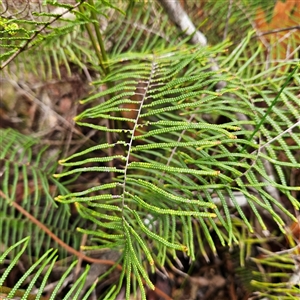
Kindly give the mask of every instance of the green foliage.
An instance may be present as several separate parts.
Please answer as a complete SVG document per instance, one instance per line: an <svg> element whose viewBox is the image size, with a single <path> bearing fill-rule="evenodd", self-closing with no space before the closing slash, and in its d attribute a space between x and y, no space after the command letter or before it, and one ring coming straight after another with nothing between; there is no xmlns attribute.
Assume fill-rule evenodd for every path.
<svg viewBox="0 0 300 300"><path fill-rule="evenodd" d="M51 150L48 146L42 146L37 139L25 136L13 130L9 129L0 131L0 153L1 179L0 188L7 197L7 198L22 204L24 208L44 224L67 243L74 244L75 247L79 245L81 234L74 234L74 230L82 221L79 220L70 226L71 213L68 206L55 203L52 196L58 193L65 195L69 193L66 187L51 175L56 171L58 154L56 149ZM49 249L53 246L51 238L44 233L27 219L22 217L10 204L8 200L1 199L0 204L0 214L1 242L5 245L12 245L21 239L29 235L34 239L36 247L28 247L28 258L30 262L35 256L39 257L40 253ZM65 255L65 251L60 253Z"/></svg>
<svg viewBox="0 0 300 300"><path fill-rule="evenodd" d="M279 295L281 299L291 299L295 300L299 298L300 289L299 284L300 279L299 268L297 258L290 253L280 254L268 253L268 251L263 251L268 254L262 259L253 259L256 263L262 266L262 268L266 267L275 267L281 272L262 272L262 274L258 274L264 277L264 280L252 280L251 285L256 289L262 291L256 294L262 297L268 297L268 299L278 299ZM272 283L272 278L281 278L283 281ZM256 271L253 271L254 275L260 273ZM285 280L288 280L288 284L286 284Z"/></svg>
<svg viewBox="0 0 300 300"><path fill-rule="evenodd" d="M29 238L25 238L8 248L0 257L0 265L4 260L6 258L10 258L11 262L0 278L0 292L8 294L6 299L13 299L13 297L23 297L20 299L29 299L27 300L36 299L42 299L42 294L49 278L53 268L57 259L56 251L50 249L43 254L40 258L36 260L17 282L13 289L6 288L2 286L12 268L17 264L20 257L24 252L29 242ZM72 298L73 300L78 299L79 293L86 279L89 269L87 265L85 270L74 283L72 287L69 291L63 298L65 300ZM56 282L56 285L51 294L49 299L57 299L56 296L59 290L63 289L67 276L70 276L77 262L73 262L70 266L62 275L59 281ZM39 289L36 295L30 294L35 285L39 285ZM19 290L20 286L25 283L28 285L27 290ZM91 294L92 290L91 288L85 295L85 300ZM23 247L18 252L17 256L14 254L19 247ZM27 282L30 277L30 284Z"/></svg>
<svg viewBox="0 0 300 300"><path fill-rule="evenodd" d="M259 10L263 11L266 17L266 21L270 21L272 17L274 7L276 0L271 0L267 1L261 0L243 0L241 1L207 1L199 2L187 1L186 5L192 7L191 12L195 19L198 18L200 13L202 20L205 20L201 29L207 36L210 43L219 43L219 41L227 38L233 42L236 46L245 36L245 33L256 28L254 21L258 14Z"/></svg>
<svg viewBox="0 0 300 300"><path fill-rule="evenodd" d="M300 167L299 158L300 137L299 124L300 99L295 95L299 88L299 65L290 60L282 64L272 61L266 69L262 49L251 32L227 55L228 42L207 47L188 46L174 31L160 9L153 5L137 2L123 15L105 2L81 1L78 10L74 10L75 6L60 4L55 1L51 5L74 11L75 19L62 19L63 13L38 13L41 28L33 30L26 19L17 21L19 27L14 33L7 21L0 19L5 32L2 38L13 52L7 51L2 54L2 59L9 59L20 52L16 62L23 57L22 50L31 48L36 51L37 63L28 55L29 64L21 66L22 70L42 65L40 71L44 77L51 77L52 62L59 75L59 64L64 63L70 71L69 62L98 72L100 78L93 81L94 92L80 102L86 107L75 119L78 125L99 131L102 137L97 145L83 150L58 161L64 168L63 172L48 176L56 171L56 164L44 158L47 148L32 152L35 141L11 131L3 131L1 157L4 169L2 189L9 199L17 201L17 184L21 179L25 190L20 197L23 206L30 211L33 203L41 208L48 207L54 219L38 211L32 213L50 227L56 223L60 230L73 230L68 225L68 204L74 203L82 220L89 221L77 231L89 235L89 243L83 250L112 249L120 251L123 270L118 284L112 287L105 298L115 299L124 284L128 300L133 287L136 293L138 285L145 300L144 284L154 289L148 273L164 267L169 258L177 259L178 253L183 252L194 261L198 251L207 258L204 243L209 245L213 253L217 254L216 243L230 247L245 243L241 232L270 234L264 215L272 219L282 233L286 233L286 226L297 218L284 206L279 195L284 195L294 209L299 210L300 203L293 192L300 189L288 183L291 169ZM105 174L103 183L79 192L69 192L56 178L75 177L85 172ZM15 243L24 236L24 219L16 219L18 226L10 226L13 222L0 218L5 229L4 244ZM48 265L53 265L54 253L47 253L34 262L24 277L38 268L35 278ZM288 285L255 282L255 286L265 294L283 292L275 288ZM55 199L60 205L56 209L49 190L49 181L57 187L59 195ZM111 21L103 31L99 32L100 15L105 15ZM3 217L13 215L7 201L1 201ZM88 269L70 291L69 296L82 285ZM216 92L215 85L221 81L228 83L225 89ZM220 67L220 71L210 71L213 57ZM295 284L288 291L292 297L299 292ZM245 212L240 201L248 203L251 214ZM28 41L18 42L21 36L30 36ZM48 18L61 22L57 28ZM29 181L33 183L34 193L29 192ZM9 230L13 230L15 239L8 236Z"/></svg>
<svg viewBox="0 0 300 300"><path fill-rule="evenodd" d="M77 123L104 132L113 132L120 135L116 143L98 145L59 162L73 169L55 176L60 177L85 171L112 172L116 174L116 182L77 193L58 197L59 202L77 202L77 207L82 216L94 221L100 228L94 234L98 243L112 245L128 250L123 252L123 264L131 268L136 276L149 281L139 262L148 260L149 265L164 266L165 254L169 253L176 259L176 250L181 250L194 259L195 247L193 237L198 226L206 237L215 231L223 246L240 242L234 227L235 218L240 218L251 233L255 230L238 203L237 196L246 198L263 231L268 230L261 213L267 210L284 233L287 218L296 219L283 205L266 190L269 186L275 187L289 199L297 210L300 203L291 195L291 190L300 188L287 186L284 174L289 167L300 167L284 138L291 136L299 147L299 132L281 136L284 126L291 126L297 121L298 115L291 119L283 98L276 106L276 115L268 115L263 124L259 122L265 111L255 106L251 101L254 97L271 105L277 91L267 87L270 78L263 79L266 75L254 74L248 78L242 77L243 65L237 70L232 60L238 61L237 53L220 62L225 70L219 73L207 72L208 57L223 50L219 48L197 49L193 47L173 50L168 56L164 52L144 55L139 59L138 53L124 59L124 54L109 61L111 74L94 84L111 87L84 100L83 103L96 103L76 118ZM225 115L229 121L219 125L206 123L202 118L203 113L210 115ZM98 149L110 149L111 153L119 153L121 145L125 148L124 155L109 155L108 150L103 158L93 157L92 152ZM115 121L115 128L97 125L87 120L104 118ZM220 80L228 82L227 89L221 92L213 92L211 87ZM136 104L132 117L123 117L120 112L132 111L125 107ZM276 179L265 168L265 161L269 161L276 172ZM228 205L231 200L239 215L233 218ZM235 111L245 114L246 120L236 121ZM285 163L277 158L283 149L288 159ZM283 76L275 78L281 87L288 79ZM259 137L253 139L253 128L259 124ZM131 100L135 93L129 90L139 90L140 100ZM99 166L104 160L112 162L113 168L107 165ZM211 248L215 252L215 241L208 239ZM107 101L97 104L99 97L108 97ZM108 237L104 228L115 229ZM299 107L299 102L295 97L292 106ZM110 216L103 215L103 210L110 210ZM154 225L148 226L149 213ZM242 50L248 44L246 39L241 45ZM216 196L222 206L215 206ZM268 143L274 137L277 143ZM176 224L185 224L182 229ZM134 248L141 248L135 254ZM112 194L112 187L117 191Z"/></svg>

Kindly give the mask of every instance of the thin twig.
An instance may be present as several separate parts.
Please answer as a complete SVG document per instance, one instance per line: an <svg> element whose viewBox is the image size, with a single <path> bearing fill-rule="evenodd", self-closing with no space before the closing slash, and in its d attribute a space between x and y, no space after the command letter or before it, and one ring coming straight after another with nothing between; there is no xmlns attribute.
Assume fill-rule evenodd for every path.
<svg viewBox="0 0 300 300"><path fill-rule="evenodd" d="M121 271L123 270L123 267L119 264L112 260L98 259L92 258L87 256L81 252L71 247L65 243L58 237L49 229L42 223L39 221L33 216L18 204L7 197L1 189L0 191L0 196L7 200L7 201L23 215L29 219L30 221L36 225L55 241L58 244L63 248L69 253L74 255L78 258L88 262L91 263L107 265L113 266L117 269ZM156 287L155 286L154 291L158 296L162 297L166 300L172 300L172 298L171 298L158 288ZM143 284L147 283L142 279Z"/></svg>
<svg viewBox="0 0 300 300"><path fill-rule="evenodd" d="M1 294L0 295L1 297L0 299L9 299L7 298L2 298L2 294L8 294L14 289L9 287L3 286L1 284L0 291ZM21 297L19 299L24 296L25 292L21 290L16 290L14 293L14 297ZM34 300L36 299L36 295L32 294L28 294L26 298L28 300ZM42 300L47 300L50 298L41 296L39 299ZM17 298L8 298L11 299L15 299Z"/></svg>
<svg viewBox="0 0 300 300"><path fill-rule="evenodd" d="M49 229L42 223L39 221L22 207L14 201L10 200L3 192L4 191L0 190L0 196L9 201L11 205L15 208L23 215L27 217L30 221L36 225L48 235L57 243L62 247L69 253L74 255L79 258L83 260L91 263L95 263L108 265L115 266L118 270L122 270L122 266L111 260L107 260L97 259L89 257L66 244L60 239Z"/></svg>
<svg viewBox="0 0 300 300"><path fill-rule="evenodd" d="M295 30L293 29L298 29L298 30L300 29L300 25L296 26L295 26L284 28L276 29L264 32L261 32L251 37L251 39L257 38L261 38L259 37L263 36L267 35L281 32L286 31Z"/></svg>
<svg viewBox="0 0 300 300"><path fill-rule="evenodd" d="M50 113L46 111L50 108L46 105L38 98L37 98L31 88L26 83L22 82L21 84L15 79L11 77L11 74L5 73L6 75L6 80L22 93L28 97L31 101L35 103L47 114L49 114ZM51 109L51 114L55 115L56 118L61 122L62 122L63 126L72 132L76 133L77 135L86 139L87 136L73 126L75 125L69 121L68 121L55 111L55 110Z"/></svg>
<svg viewBox="0 0 300 300"><path fill-rule="evenodd" d="M65 10L63 13L59 14L53 18L54 19L50 21L45 24L39 29L33 33L29 39L25 42L23 46L22 46L11 56L0 66L0 70L1 70L17 57L18 55L27 49L29 49L29 44L44 30L51 25L56 21L60 19L61 17L70 12L78 7L80 7L81 4L87 0L80 0L80 2L75 5L71 8Z"/></svg>
<svg viewBox="0 0 300 300"><path fill-rule="evenodd" d="M291 132L292 129L297 126L300 126L300 118L297 122L284 131L279 134L275 137L267 142L261 146L260 145L259 149L255 150L250 154L252 154L257 151L261 151L264 148L278 139L283 135L289 132Z"/></svg>

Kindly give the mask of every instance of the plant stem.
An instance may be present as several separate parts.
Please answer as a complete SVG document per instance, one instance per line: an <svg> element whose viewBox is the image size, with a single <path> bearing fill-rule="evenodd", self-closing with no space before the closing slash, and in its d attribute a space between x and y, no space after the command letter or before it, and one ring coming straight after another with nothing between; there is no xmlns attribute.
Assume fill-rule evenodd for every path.
<svg viewBox="0 0 300 300"><path fill-rule="evenodd" d="M93 23L97 38L98 44L99 44L102 56L102 64L104 64L104 71L106 75L109 73L109 67L107 66L105 66L107 62L107 56L103 41L102 35L100 31L98 22L96 22L97 20L97 16L94 10L91 10L91 15L94 22ZM91 6L95 6L93 0L90 0L88 1Z"/></svg>
<svg viewBox="0 0 300 300"><path fill-rule="evenodd" d="M289 75L284 83L282 87L275 98L272 102L271 104L264 115L261 119L259 123L256 127L252 134L248 140L251 141L260 128L263 124L266 118L270 113L272 109L277 102L281 94L292 78L293 76L296 72L300 65L299 63L298 65L296 65L294 69ZM243 148L242 151L244 150ZM244 147L245 149L245 146Z"/></svg>
<svg viewBox="0 0 300 300"><path fill-rule="evenodd" d="M50 21L46 23L36 30L33 33L30 37L30 38L26 40L22 46L18 47L16 51L4 62L0 65L0 70L1 70L17 57L19 54L35 46L37 44L33 43L31 44L37 37L40 33L44 31L44 30L62 17L69 12L70 12L78 7L80 11L82 9L81 4L87 0L80 0L77 4L70 8L66 10L62 13L56 16ZM44 39L42 38L41 42Z"/></svg>
<svg viewBox="0 0 300 300"><path fill-rule="evenodd" d="M0 289L0 293L3 294L9 294L12 290L12 288L4 286L1 286ZM14 297L23 297L25 293L25 291L20 290L16 290L15 294L14 292ZM30 294L28 294L26 299L29 300L34 300L36 299L36 295ZM43 300L47 300L50 298L42 297L42 296L38 299ZM7 298L0 298L1 299L5 299ZM2 297L2 295L0 295L0 297Z"/></svg>
<svg viewBox="0 0 300 300"><path fill-rule="evenodd" d="M10 202L11 205L15 208L23 215L28 218L31 222L38 226L41 229L69 253L75 255L76 257L81 259L90 263L94 263L99 264L115 266L118 270L122 271L123 267L119 264L112 260L98 259L93 258L87 256L81 252L71 247L65 243L58 237L49 229L42 223L39 221L22 207L14 201L13 201L6 196L2 190L0 190L0 196ZM166 300L172 300L169 296L159 289L160 288L155 287L154 291L158 296L162 297ZM3 287L0 287L0 292L3 291ZM144 280L142 280L143 284L146 284Z"/></svg>
<svg viewBox="0 0 300 300"><path fill-rule="evenodd" d="M105 75L106 73L106 69L103 64L103 61L101 53L99 48L98 45L97 41L92 31L91 25L87 23L86 22L85 27L87 31L93 46L94 50L96 54L100 65L104 73ZM81 6L80 5L79 9L82 14L85 12L83 7Z"/></svg>

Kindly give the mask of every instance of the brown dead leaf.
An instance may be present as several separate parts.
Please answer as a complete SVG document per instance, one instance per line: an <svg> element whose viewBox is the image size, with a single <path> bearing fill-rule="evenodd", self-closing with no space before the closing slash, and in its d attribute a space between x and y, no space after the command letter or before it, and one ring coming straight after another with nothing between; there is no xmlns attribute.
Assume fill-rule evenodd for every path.
<svg viewBox="0 0 300 300"><path fill-rule="evenodd" d="M287 28L297 26L300 24L300 0L286 0L285 2L277 1L273 11L272 18L270 22L268 22L264 11L260 7L257 11L255 19L255 23L256 27L259 32L266 32L274 30ZM290 29L292 30L282 31L278 32L269 34L264 36L264 40L268 43L268 51L271 51L271 57L274 59L285 59L288 55L294 51L296 47L300 44L300 38L299 29ZM295 43L291 43L292 40Z"/></svg>
<svg viewBox="0 0 300 300"><path fill-rule="evenodd" d="M291 232L294 238L299 241L300 239L300 216L297 217L297 222L294 222L290 227Z"/></svg>

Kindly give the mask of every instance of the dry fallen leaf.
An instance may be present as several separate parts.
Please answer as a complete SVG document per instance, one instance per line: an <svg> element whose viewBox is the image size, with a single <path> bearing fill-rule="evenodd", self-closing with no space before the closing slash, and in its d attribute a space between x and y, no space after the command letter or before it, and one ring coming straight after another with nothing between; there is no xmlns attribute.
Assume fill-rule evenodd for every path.
<svg viewBox="0 0 300 300"><path fill-rule="evenodd" d="M255 21L256 27L259 32L258 33L287 28L296 26L300 25L300 0L287 0L284 2L278 1L274 7L271 21L268 21L264 11L261 8L257 10ZM300 39L299 28L297 29L291 29L269 34L264 36L265 45L271 53L271 57L274 59L284 59L289 57L297 47L300 43Z"/></svg>

